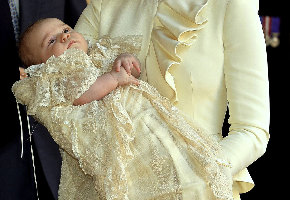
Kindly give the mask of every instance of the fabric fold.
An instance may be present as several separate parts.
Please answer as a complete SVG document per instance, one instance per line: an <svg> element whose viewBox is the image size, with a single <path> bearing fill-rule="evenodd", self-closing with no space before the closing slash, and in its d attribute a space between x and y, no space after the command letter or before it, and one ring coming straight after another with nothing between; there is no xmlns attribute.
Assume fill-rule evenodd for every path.
<svg viewBox="0 0 290 200"><path fill-rule="evenodd" d="M182 61L181 55L183 51L186 51L188 47L192 45L198 36L200 30L204 28L204 27L207 22L206 11L206 7L208 3L208 0L189 0L181 1L169 0L165 0L159 5L158 10L156 17L156 22L158 25L153 29L152 36L152 40L160 70L163 76L167 83L175 93L175 99L172 101L178 101L178 97L176 89L174 80L174 76L170 72L171 67L177 67Z"/></svg>

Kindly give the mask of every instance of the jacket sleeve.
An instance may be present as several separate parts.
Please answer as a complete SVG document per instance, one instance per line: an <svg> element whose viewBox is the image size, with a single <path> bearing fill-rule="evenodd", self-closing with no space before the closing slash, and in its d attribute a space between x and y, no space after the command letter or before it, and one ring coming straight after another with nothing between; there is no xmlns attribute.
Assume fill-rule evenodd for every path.
<svg viewBox="0 0 290 200"><path fill-rule="evenodd" d="M77 23L74 28L74 30L82 34L83 34L86 39L94 42L95 41L96 41L99 35L99 27L100 17L100 13L102 2L102 0L94 0L90 2L84 10L77 22Z"/></svg>
<svg viewBox="0 0 290 200"><path fill-rule="evenodd" d="M224 44L225 60L224 69L227 92L227 97L230 116L229 120L230 126L230 130L229 134L221 143L225 153L232 165L232 174L234 175L251 164L265 153L269 137L269 121L270 117L269 100L269 94L268 71L266 51L262 29L258 14L258 6L257 1L239 0L229 0L228 6L224 23Z"/></svg>

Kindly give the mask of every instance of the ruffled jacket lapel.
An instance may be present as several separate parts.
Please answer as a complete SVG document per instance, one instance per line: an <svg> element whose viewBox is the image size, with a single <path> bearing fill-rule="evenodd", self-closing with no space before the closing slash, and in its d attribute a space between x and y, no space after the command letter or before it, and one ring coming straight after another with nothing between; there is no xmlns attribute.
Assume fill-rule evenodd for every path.
<svg viewBox="0 0 290 200"><path fill-rule="evenodd" d="M207 22L206 12L206 8L209 0L184 0L180 1L172 0L165 0L160 3L156 16L155 23L156 23L152 32L151 40L153 45L160 71L163 77L174 93L173 101L178 101L178 98L174 80L174 76L170 73L170 69L178 66L182 61L181 55L183 51L186 51L189 46L193 45L198 36L200 30L203 29Z"/></svg>

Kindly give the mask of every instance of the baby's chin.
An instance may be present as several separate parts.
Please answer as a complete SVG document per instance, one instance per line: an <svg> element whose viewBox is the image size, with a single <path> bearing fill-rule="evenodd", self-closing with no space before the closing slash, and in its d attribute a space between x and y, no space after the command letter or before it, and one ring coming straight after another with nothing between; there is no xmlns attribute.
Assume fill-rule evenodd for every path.
<svg viewBox="0 0 290 200"><path fill-rule="evenodd" d="M77 49L84 51L86 54L88 51L88 45L85 45L78 42L74 42L73 44L69 45L68 49L76 48Z"/></svg>
<svg viewBox="0 0 290 200"><path fill-rule="evenodd" d="M52 61L56 58L60 57L65 58L68 56L72 56L77 57L80 55L84 55L85 53L87 56L87 50L82 48L77 48L76 47L67 49L62 53L57 55L53 55L48 58L48 59L43 62L39 63L39 64L43 63L47 63Z"/></svg>
<svg viewBox="0 0 290 200"><path fill-rule="evenodd" d="M77 47L71 47L65 51L75 49L82 51L86 53L88 52L88 48L86 48L75 46Z"/></svg>

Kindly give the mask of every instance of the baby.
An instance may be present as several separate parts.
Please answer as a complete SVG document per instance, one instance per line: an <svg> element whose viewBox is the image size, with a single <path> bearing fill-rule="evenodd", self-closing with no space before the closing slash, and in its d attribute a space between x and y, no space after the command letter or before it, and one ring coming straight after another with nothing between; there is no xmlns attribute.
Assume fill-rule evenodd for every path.
<svg viewBox="0 0 290 200"><path fill-rule="evenodd" d="M89 45L83 36L56 18L49 18L37 22L27 30L21 38L19 49L20 56L25 66L31 66L26 70L30 76L15 83L12 89L17 101L27 106L27 112L45 125L54 139L63 151L62 156L63 161L61 181L59 189L59 199L78 199L86 197L85 199L215 199L231 199L232 180L227 163L222 157L219 144L202 129L194 124L189 124L169 101L158 93L155 88L137 78L140 74L140 65L137 58L131 54L137 54L141 46L139 36L126 36L114 38L104 37L94 44Z"/></svg>
<svg viewBox="0 0 290 200"><path fill-rule="evenodd" d="M40 20L27 29L21 37L19 45L19 55L25 67L46 62L48 58L54 55L56 57L64 53L67 49L74 48L79 49L87 53L88 49L88 45L87 42L81 34L74 31L71 27L59 20L54 18L49 18ZM139 84L137 79L140 74L140 65L137 58L129 54L124 53L117 57L114 63L114 69L98 78L91 88L79 98L75 100L74 105L79 105L88 103L94 100L100 100L118 86L129 84ZM131 75L131 71L132 73L134 76Z"/></svg>

